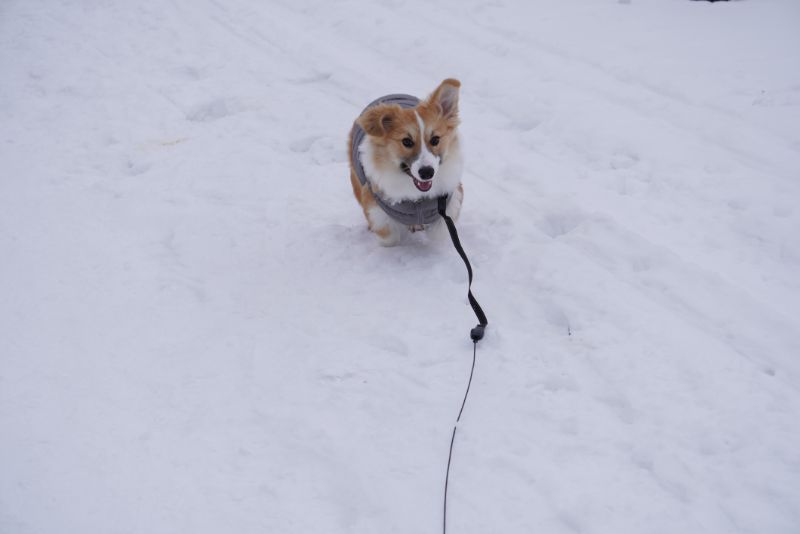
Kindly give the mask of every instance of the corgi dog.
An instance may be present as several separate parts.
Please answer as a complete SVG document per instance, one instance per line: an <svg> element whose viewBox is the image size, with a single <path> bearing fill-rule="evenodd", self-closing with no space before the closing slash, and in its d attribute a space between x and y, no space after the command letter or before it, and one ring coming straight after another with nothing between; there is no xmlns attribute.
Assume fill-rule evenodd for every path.
<svg viewBox="0 0 800 534"><path fill-rule="evenodd" d="M351 182L354 194L364 213L369 229L377 235L382 246L398 245L404 235L411 232L441 228L443 222L436 209L440 197L447 197L446 214L456 221L464 198L461 177L463 164L457 129L459 124L458 105L460 81L446 78L427 99L421 101L411 95L389 95L372 102L356 120L349 137Z"/></svg>

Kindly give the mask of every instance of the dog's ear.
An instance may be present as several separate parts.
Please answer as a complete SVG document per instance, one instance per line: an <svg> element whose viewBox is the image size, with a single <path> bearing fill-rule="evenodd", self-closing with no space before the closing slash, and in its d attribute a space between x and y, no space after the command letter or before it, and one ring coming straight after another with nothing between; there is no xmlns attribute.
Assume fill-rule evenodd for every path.
<svg viewBox="0 0 800 534"><path fill-rule="evenodd" d="M458 114L458 107L459 91L461 84L459 80L453 79L446 79L441 83L428 99L433 104L437 104L441 109L442 113L445 118L456 118Z"/></svg>
<svg viewBox="0 0 800 534"><path fill-rule="evenodd" d="M389 105L380 105L367 109L356 121L366 133L371 136L381 137L389 134L398 123L401 107L395 104Z"/></svg>

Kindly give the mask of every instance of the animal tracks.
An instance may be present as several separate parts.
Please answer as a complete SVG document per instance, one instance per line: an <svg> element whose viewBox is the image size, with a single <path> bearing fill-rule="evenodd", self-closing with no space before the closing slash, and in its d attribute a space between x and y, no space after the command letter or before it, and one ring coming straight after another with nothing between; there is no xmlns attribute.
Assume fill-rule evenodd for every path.
<svg viewBox="0 0 800 534"><path fill-rule="evenodd" d="M217 98L197 105L191 108L186 114L187 120L194 122L212 122L246 110L247 108L240 100L233 98Z"/></svg>

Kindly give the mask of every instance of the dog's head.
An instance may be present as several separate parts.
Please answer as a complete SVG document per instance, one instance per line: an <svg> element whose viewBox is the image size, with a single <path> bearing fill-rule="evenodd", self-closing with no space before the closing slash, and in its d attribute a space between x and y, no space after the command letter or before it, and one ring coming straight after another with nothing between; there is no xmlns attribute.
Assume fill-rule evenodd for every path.
<svg viewBox="0 0 800 534"><path fill-rule="evenodd" d="M431 191L441 168L457 147L458 105L460 82L454 79L445 79L430 96L415 107L404 109L395 104L378 105L367 110L356 120L366 133L371 143L370 154L376 170L383 176L397 176L397 179L409 180L419 192L424 193Z"/></svg>

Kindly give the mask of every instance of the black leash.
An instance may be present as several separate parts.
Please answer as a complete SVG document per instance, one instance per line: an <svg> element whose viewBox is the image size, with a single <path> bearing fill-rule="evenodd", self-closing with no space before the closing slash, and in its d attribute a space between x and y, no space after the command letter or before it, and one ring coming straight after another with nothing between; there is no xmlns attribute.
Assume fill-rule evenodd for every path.
<svg viewBox="0 0 800 534"><path fill-rule="evenodd" d="M471 265L460 242L455 225L450 217L446 213L447 199L446 195L438 198L438 211L445 221L452 241L454 246L464 262L468 272L469 285L468 286L468 299L473 310L480 323L470 331L470 336L475 343L483 338L484 330L488 323L486 316L481 307L471 292L471 287L473 276Z"/></svg>
<svg viewBox="0 0 800 534"><path fill-rule="evenodd" d="M459 239L455 225L452 220L446 213L447 197L443 196L438 199L438 211L446 223L452 242L465 264L468 272L469 283L468 288L468 299L473 310L480 323L470 331L470 337L473 342L473 354L472 365L464 397L452 433L449 451L444 490L443 519L443 534L446 534L447 516L447 497L449 481L449 475L455 438L458 424L462 415L470 389L475 367L477 343L483 338L485 329L488 323L484 312L472 293L471 288L473 276L472 268Z"/></svg>

